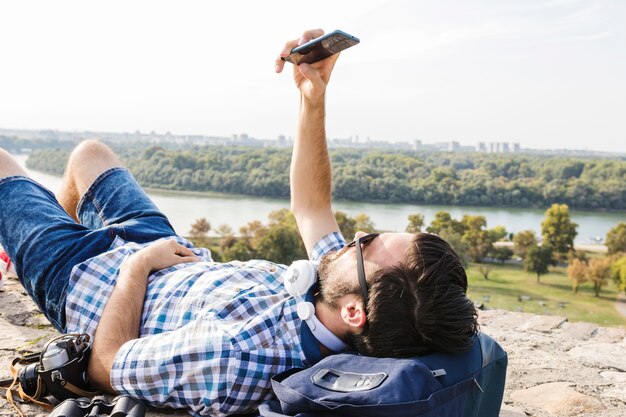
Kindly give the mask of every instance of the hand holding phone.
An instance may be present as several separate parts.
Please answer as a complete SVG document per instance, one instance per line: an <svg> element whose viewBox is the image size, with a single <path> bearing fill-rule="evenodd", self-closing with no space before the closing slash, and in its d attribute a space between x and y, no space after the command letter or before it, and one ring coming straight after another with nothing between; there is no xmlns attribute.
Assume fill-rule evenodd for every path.
<svg viewBox="0 0 626 417"><path fill-rule="evenodd" d="M287 57L280 58L285 61L290 62L296 65L303 63L311 64L324 59L341 51L359 43L359 39L340 30L336 30L332 32L312 40L293 49Z"/></svg>

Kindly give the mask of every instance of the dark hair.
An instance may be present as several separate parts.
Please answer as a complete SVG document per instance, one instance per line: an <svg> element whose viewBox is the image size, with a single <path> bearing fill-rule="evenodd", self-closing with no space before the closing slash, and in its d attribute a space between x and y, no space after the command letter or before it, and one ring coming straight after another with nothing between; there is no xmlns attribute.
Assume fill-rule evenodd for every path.
<svg viewBox="0 0 626 417"><path fill-rule="evenodd" d="M466 295L467 285L467 276L458 256L447 242L436 235L427 233L418 233L415 237L410 251L404 264L382 269L368 278L369 294L367 322L361 334L350 334L348 342L362 354L379 357L408 357L421 355L432 352L459 353L467 350L473 345L474 337L478 330L477 313L473 303Z"/></svg>

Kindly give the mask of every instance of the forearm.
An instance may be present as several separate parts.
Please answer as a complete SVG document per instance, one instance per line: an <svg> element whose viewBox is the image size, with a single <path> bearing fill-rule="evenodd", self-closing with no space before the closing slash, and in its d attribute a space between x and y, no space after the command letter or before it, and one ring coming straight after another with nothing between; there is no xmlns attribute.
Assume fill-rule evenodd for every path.
<svg viewBox="0 0 626 417"><path fill-rule="evenodd" d="M146 289L148 270L130 262L125 262L122 266L116 285L103 311L102 316L95 333L93 346L88 368L89 377L92 384L103 391L114 392L110 384L110 373L115 356L122 345L128 341L139 337L139 329Z"/></svg>
<svg viewBox="0 0 626 417"><path fill-rule="evenodd" d="M291 166L291 206L296 216L301 212L314 211L330 207L331 201L331 167L326 143L325 124L325 112L324 97L322 96L319 100L311 101L301 97L300 102L300 110L297 137L294 145Z"/></svg>
<svg viewBox="0 0 626 417"><path fill-rule="evenodd" d="M164 269L178 264L199 261L192 250L178 243L172 239L158 241L138 251L125 260L120 269L116 285L104 309L99 323L95 333L91 356L89 361L88 372L91 382L95 387L108 392L113 392L110 381L110 374L115 357L120 348L127 342L139 338L139 330L147 284L147 279L150 272Z"/></svg>
<svg viewBox="0 0 626 417"><path fill-rule="evenodd" d="M327 234L339 230L332 211L331 198L331 166L327 147L324 121L325 117L324 95L317 100L311 100L301 97L299 122L297 136L294 146L291 165L291 206L307 251L310 254L316 242Z"/></svg>

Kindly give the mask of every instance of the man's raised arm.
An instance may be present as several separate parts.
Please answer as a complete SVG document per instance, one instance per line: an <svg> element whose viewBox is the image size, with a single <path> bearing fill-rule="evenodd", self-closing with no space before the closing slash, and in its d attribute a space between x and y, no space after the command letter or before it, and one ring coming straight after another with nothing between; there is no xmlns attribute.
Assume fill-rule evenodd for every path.
<svg viewBox="0 0 626 417"><path fill-rule="evenodd" d="M292 156L290 175L291 207L308 253L310 254L315 244L325 235L339 229L332 211L331 198L331 169L326 140L325 125L325 99L326 87L338 56L334 55L311 65L303 64L294 67L294 80L300 92L300 108L298 128ZM287 42L276 63L276 71L281 72L285 64L280 58L287 56L292 49L324 34L321 29L304 32L300 39Z"/></svg>

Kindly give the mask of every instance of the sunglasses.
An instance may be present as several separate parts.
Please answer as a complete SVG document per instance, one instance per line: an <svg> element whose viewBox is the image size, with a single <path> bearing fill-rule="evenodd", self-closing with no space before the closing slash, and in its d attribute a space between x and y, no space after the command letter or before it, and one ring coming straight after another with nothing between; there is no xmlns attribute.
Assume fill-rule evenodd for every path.
<svg viewBox="0 0 626 417"><path fill-rule="evenodd" d="M351 247L356 247L357 261L357 269L358 277L361 289L364 302L364 308L367 314L367 307L369 296L369 291L367 283L365 274L363 257L362 253L362 249L366 246L380 234L376 233L372 233L363 236L351 242L346 246Z"/></svg>

